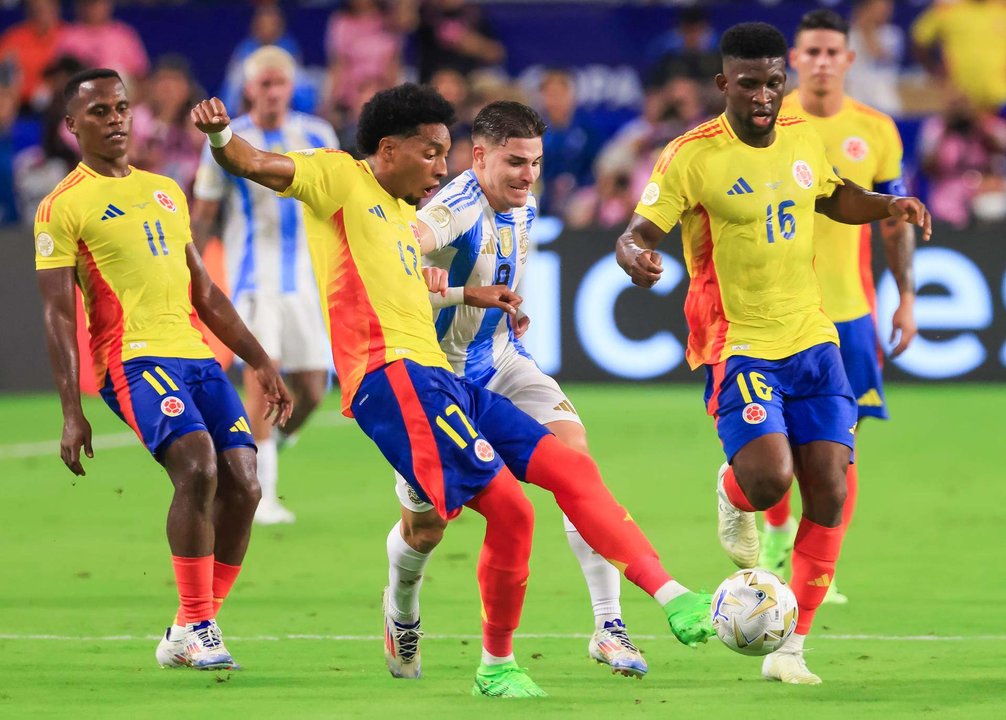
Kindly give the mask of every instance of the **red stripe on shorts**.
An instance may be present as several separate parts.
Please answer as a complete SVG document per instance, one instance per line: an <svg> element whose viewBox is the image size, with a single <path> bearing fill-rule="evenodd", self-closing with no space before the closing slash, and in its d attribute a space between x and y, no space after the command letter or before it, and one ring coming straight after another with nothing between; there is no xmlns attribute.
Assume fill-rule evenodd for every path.
<svg viewBox="0 0 1006 720"><path fill-rule="evenodd" d="M404 361L398 361L387 366L385 372L402 413L410 445L413 465L413 475L441 517L448 518L445 499L443 467L435 439L425 411L406 368Z"/></svg>

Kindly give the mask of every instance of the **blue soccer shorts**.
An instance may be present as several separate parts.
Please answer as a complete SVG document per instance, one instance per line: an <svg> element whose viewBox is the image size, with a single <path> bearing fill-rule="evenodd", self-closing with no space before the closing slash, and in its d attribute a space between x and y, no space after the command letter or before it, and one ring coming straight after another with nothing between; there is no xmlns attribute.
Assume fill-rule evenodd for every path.
<svg viewBox="0 0 1006 720"><path fill-rule="evenodd" d="M883 358L877 336L876 327L872 314L851 321L836 323L841 345L840 351L853 394L857 401L859 418L868 417L889 419L882 379L882 362Z"/></svg>
<svg viewBox="0 0 1006 720"><path fill-rule="evenodd" d="M796 446L822 440L835 442L853 448L857 418L856 405L837 345L823 343L781 360L766 360L736 355L721 363L707 366L706 404L708 413L715 418L717 431L729 462L748 443L766 434L781 433L787 436L791 445Z"/></svg>
<svg viewBox="0 0 1006 720"><path fill-rule="evenodd" d="M428 502L445 518L457 514L463 505L481 492L505 464L518 479L525 478L530 457L543 436L550 434L546 428L515 407L511 401L441 368L424 366L409 360L400 360L366 374L354 398L350 408L362 430L373 440L389 462L406 480L423 502Z"/></svg>
<svg viewBox="0 0 1006 720"><path fill-rule="evenodd" d="M160 460L170 444L183 435L200 430L208 431L218 453L236 447L255 447L246 412L236 391L216 359L187 359L164 357L141 357L110 366L100 393L110 408L135 431L154 457Z"/></svg>

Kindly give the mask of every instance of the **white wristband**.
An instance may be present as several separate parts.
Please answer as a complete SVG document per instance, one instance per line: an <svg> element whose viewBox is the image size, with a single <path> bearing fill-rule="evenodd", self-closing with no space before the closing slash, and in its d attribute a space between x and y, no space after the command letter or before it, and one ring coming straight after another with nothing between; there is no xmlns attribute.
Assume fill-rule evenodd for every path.
<svg viewBox="0 0 1006 720"><path fill-rule="evenodd" d="M439 292L435 293L430 293L431 304L435 310L447 307L460 305L464 304L464 287L449 287L446 292L446 296L442 296Z"/></svg>
<svg viewBox="0 0 1006 720"><path fill-rule="evenodd" d="M212 132L207 134L208 140L211 147L218 148L225 146L232 138L233 133L229 125L226 125L221 132Z"/></svg>

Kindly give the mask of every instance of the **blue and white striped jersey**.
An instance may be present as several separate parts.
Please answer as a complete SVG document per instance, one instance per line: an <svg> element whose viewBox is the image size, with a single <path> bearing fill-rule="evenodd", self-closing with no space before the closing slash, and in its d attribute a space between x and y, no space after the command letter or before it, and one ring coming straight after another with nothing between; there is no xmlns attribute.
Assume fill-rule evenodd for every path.
<svg viewBox="0 0 1006 720"><path fill-rule="evenodd" d="M512 290L519 283L528 257L530 228L537 212L536 200L530 195L526 205L506 213L498 213L490 206L473 171L469 169L440 190L418 214L419 219L433 231L437 241L437 250L425 256L423 263L448 270L450 287L508 285ZM513 352L530 357L513 333L509 316L499 309L485 309L459 305L441 309L435 319L438 338L455 372L483 386L489 382L498 366Z"/></svg>
<svg viewBox="0 0 1006 720"><path fill-rule="evenodd" d="M195 199L225 202L223 238L229 286L234 302L245 292L261 292L272 295L317 291L305 238L302 206L296 199L279 197L272 191L252 181L228 174L213 160L208 143L204 148L194 187ZM290 111L282 127L275 130L262 130L246 115L233 119L231 129L257 148L279 153L300 149L327 147L338 148L338 140L330 124L318 117Z"/></svg>

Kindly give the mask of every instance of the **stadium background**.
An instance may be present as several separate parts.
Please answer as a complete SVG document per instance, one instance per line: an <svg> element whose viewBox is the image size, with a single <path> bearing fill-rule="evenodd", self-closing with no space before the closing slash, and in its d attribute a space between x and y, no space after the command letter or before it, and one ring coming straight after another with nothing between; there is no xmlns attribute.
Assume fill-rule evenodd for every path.
<svg viewBox="0 0 1006 720"><path fill-rule="evenodd" d="M0 229L0 428L0 649L7 661L0 675L0 717L150 717L176 711L289 717L469 716L486 708L465 695L477 653L478 600L472 573L482 524L464 513L431 563L424 592L424 680L417 686L390 681L381 660L379 591L384 582L383 538L397 511L385 464L363 436L340 415L333 396L283 463L284 492L299 521L289 529L258 529L244 574L221 622L248 672L221 678L153 672L153 639L173 610L161 519L171 493L162 473L99 400L85 400L97 451L86 478L74 480L58 461L59 405L50 381L34 275L30 229L11 222ZM647 599L628 587L622 604L652 666L644 683L620 683L583 661L590 612L554 506L533 491L538 517L531 585L516 651L554 698L534 711L546 717L699 716L728 713L816 717L998 717L1006 691L1000 544L1006 493L994 449L1001 441L1006 385L1006 222L973 221L963 227L938 223L932 244L917 251L919 337L910 351L888 366L893 422L869 424L859 451L863 483L858 520L845 546L840 576L853 604L820 611L813 661L828 683L811 696L757 683L757 664L712 647L693 654L674 646ZM608 481L682 579L710 587L731 570L716 545L710 481L720 458L715 434L700 404L698 381L681 363L683 287L673 262L657 291L629 290L609 255L618 229L589 226L571 231L558 217L539 223L537 256L525 287L534 328L529 342L541 365L561 378L585 420L596 457ZM573 68L584 108L610 128L638 114L653 38L676 27L683 3L477 2L506 51L505 73L532 91L544 67ZM135 27L153 61L167 52L185 55L199 84L217 93L234 47L247 35L253 3L207 2L119 2L115 16ZM906 140L906 173L918 193L929 192L914 149L923 122L941 111L940 91L906 53L901 75L910 109L896 119ZM716 31L750 18L774 22L790 37L803 11L825 5L847 14L851 2L699 2ZM303 52L307 90L325 72L324 28L336 2L282 3L288 26ZM882 330L890 314L892 285L876 248ZM894 23L905 31L929 2L896 2ZM22 18L19 3L0 0L0 33ZM25 141L0 123L0 153ZM496 717L526 716L526 708L496 706ZM416 42L408 40L405 65L416 63ZM666 253L680 261L680 248L668 240Z"/></svg>

